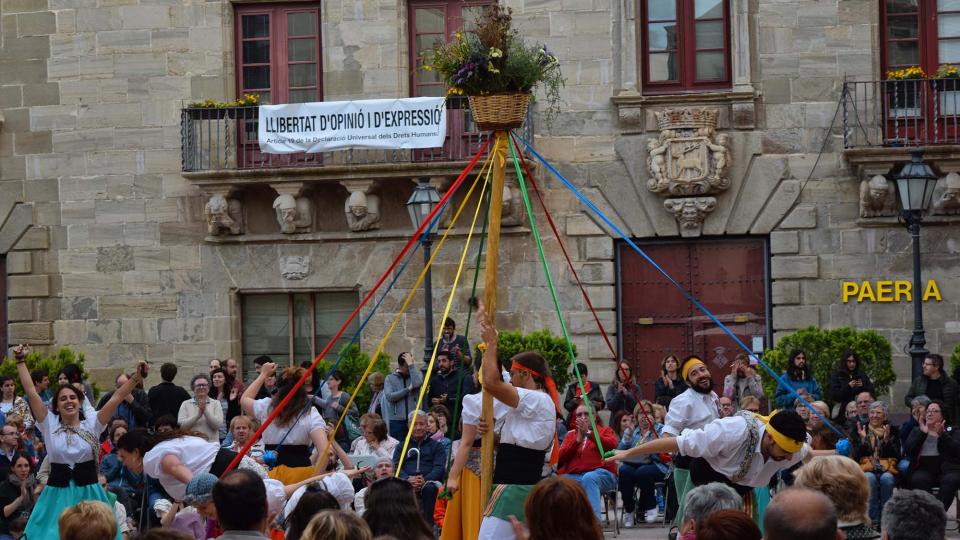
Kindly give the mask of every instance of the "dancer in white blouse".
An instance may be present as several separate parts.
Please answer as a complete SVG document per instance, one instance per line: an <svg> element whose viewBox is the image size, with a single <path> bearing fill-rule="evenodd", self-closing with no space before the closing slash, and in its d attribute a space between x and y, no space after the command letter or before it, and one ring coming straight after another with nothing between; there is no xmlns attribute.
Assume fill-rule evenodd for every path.
<svg viewBox="0 0 960 540"><path fill-rule="evenodd" d="M46 486L37 502L26 527L25 535L33 540L59 540L58 520L62 511L84 500L99 500L112 507L98 481L97 462L100 448L99 437L121 403L142 380L147 368L146 363L141 361L125 384L114 393L101 409L93 414L84 407L84 395L71 385L60 386L55 392L49 410L35 387L25 360L30 348L21 344L12 350L18 373L33 416L46 444L50 473ZM118 531L117 540L122 537Z"/></svg>

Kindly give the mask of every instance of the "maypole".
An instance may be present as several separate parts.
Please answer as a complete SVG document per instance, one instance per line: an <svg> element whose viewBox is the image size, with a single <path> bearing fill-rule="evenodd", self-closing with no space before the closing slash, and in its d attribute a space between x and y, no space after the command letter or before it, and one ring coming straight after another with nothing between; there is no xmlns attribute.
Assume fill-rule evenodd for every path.
<svg viewBox="0 0 960 540"><path fill-rule="evenodd" d="M488 215L488 230L484 280L484 303L491 324L494 325L496 316L497 278L500 230L508 135L507 131L501 130L494 133L494 144L491 151L493 175ZM485 387L482 392L482 420L488 427L481 440L481 491L484 507L491 493L494 461L493 397ZM485 359L483 361L496 361L496 359Z"/></svg>

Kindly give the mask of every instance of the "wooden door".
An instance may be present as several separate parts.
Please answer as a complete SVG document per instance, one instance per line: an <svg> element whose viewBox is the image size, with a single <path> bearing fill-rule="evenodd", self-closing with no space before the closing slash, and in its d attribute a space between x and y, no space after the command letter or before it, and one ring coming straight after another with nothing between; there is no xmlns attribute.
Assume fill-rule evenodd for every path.
<svg viewBox="0 0 960 540"><path fill-rule="evenodd" d="M655 380L660 376L660 362L665 355L673 354L681 358L694 353L704 359L713 376L717 392L721 394L723 377L729 372L729 365L742 349L711 319L694 306L649 263L627 245L621 243L618 247L619 271L619 310L622 357L630 363L646 398L653 399ZM765 346L769 344L770 335L767 320L767 258L765 241L761 239L735 239L641 244L645 252L661 266L750 348L754 336L761 336Z"/></svg>

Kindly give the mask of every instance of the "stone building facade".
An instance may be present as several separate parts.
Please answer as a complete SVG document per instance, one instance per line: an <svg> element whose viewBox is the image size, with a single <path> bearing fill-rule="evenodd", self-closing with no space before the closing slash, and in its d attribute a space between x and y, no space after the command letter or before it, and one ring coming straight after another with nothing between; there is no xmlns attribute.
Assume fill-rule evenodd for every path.
<svg viewBox="0 0 960 540"><path fill-rule="evenodd" d="M371 156L361 165L336 159L244 167L227 139L199 150L207 165L192 168L182 148L194 134L183 109L191 100L232 99L244 91L240 15L262 8L314 9L318 13L319 87L323 100L406 97L420 90L411 48L418 47L414 10L457 3L379 0L279 4L178 0L3 0L0 4L0 216L27 206L32 225L23 236L10 218L0 238L16 236L7 254L9 341L78 348L105 379L139 357L198 370L212 357L251 358L249 301L260 293L321 295L289 298L290 322L324 318L326 324L369 291L411 231L404 204L419 177L444 190L470 155L434 161ZM646 246L715 246L740 239L759 242L760 263L744 270L759 280L760 302L744 332L769 340L804 326L876 328L894 344L899 396L910 376L909 358L902 352L911 334L912 312L909 302L842 301L842 282L911 279L910 239L889 209L869 198L869 180L908 160L904 144L888 145L888 119L870 125L884 98L844 82L883 80L886 3L879 0L678 0L669 32L644 0L509 0L518 26L528 39L545 42L561 60L566 79L563 112L552 125L535 122L535 146L625 231ZM685 344L645 346L642 325L658 324L625 308L623 298L633 268L620 241L541 167L536 172L600 318L631 362L670 350L683 354ZM936 279L943 299L925 304L927 348L948 354L960 340L959 221L949 207L928 219L923 229L924 279ZM527 226L520 220L506 230L502 246L499 325L530 331L545 327L560 332ZM562 304L579 353L595 367L590 378L606 382L614 365L552 237L544 233ZM720 59L719 84L657 85L653 71L674 69L688 60L664 60L650 49L663 40L690 44L699 17L705 17L704 40L717 39L721 49L681 77ZM373 352L421 267L417 258L362 334L362 347ZM423 349L422 296L418 293L386 347L388 354ZM459 226L433 271L435 315L444 306L466 231ZM944 175L937 192L957 190L946 173L960 173L957 141L937 139L926 158ZM356 191L378 199L379 226L353 231L344 206ZM284 194L310 205L288 233L277 223L273 204ZM234 199L245 222L243 232L209 226L211 214L227 215ZM242 135L235 117L209 121L225 137ZM288 341L298 352L323 348L298 334ZM342 293L332 311L316 316L328 293ZM460 291L453 318L465 319L467 291ZM702 328L683 339L711 350ZM738 277L703 278L733 291ZM726 262L707 258L699 266L723 270ZM873 144L854 143L860 133L873 135ZM256 313L281 310L281 301Z"/></svg>

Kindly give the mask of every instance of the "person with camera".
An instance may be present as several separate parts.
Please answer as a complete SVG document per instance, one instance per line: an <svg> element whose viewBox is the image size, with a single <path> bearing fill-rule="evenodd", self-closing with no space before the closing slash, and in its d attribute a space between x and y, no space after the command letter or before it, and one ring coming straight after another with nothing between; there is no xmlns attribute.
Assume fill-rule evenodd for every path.
<svg viewBox="0 0 960 540"><path fill-rule="evenodd" d="M127 380L98 411L84 410L84 395L72 385L61 385L55 392L49 410L36 389L25 360L30 351L29 346L19 345L13 349L13 358L33 416L46 444L51 470L47 485L41 493L27 524L25 535L33 540L55 540L59 539L58 520L63 511L84 500L96 500L108 504L107 495L98 482L97 463L100 449L99 437L119 406L143 380L147 370L147 363L141 360ZM121 539L118 531L115 538Z"/></svg>
<svg viewBox="0 0 960 540"><path fill-rule="evenodd" d="M623 410L632 413L636 407L641 391L639 387L636 383L630 365L625 362L620 362L616 371L613 382L608 387L605 396L605 403L606 407L610 412L611 417L619 411Z"/></svg>
<svg viewBox="0 0 960 540"><path fill-rule="evenodd" d="M724 377L723 396L729 398L735 411L741 400L747 396L753 396L759 399L763 399L764 395L760 376L750 363L746 354L740 353L736 358L732 364L730 373Z"/></svg>
<svg viewBox="0 0 960 540"><path fill-rule="evenodd" d="M842 355L840 364L831 376L830 381L830 394L836 405L836 417L841 425L846 422L846 408L848 403L855 401L858 395L864 392L874 395L875 391L873 383L862 367L858 356L853 350L848 350Z"/></svg>
<svg viewBox="0 0 960 540"><path fill-rule="evenodd" d="M874 401L869 408L869 421L867 425L858 422L853 442L854 456L858 461L868 480L870 487L869 516L873 523L879 523L882 508L892 495L898 473L897 464L901 455L901 449L898 429L887 421L888 407L884 401Z"/></svg>

